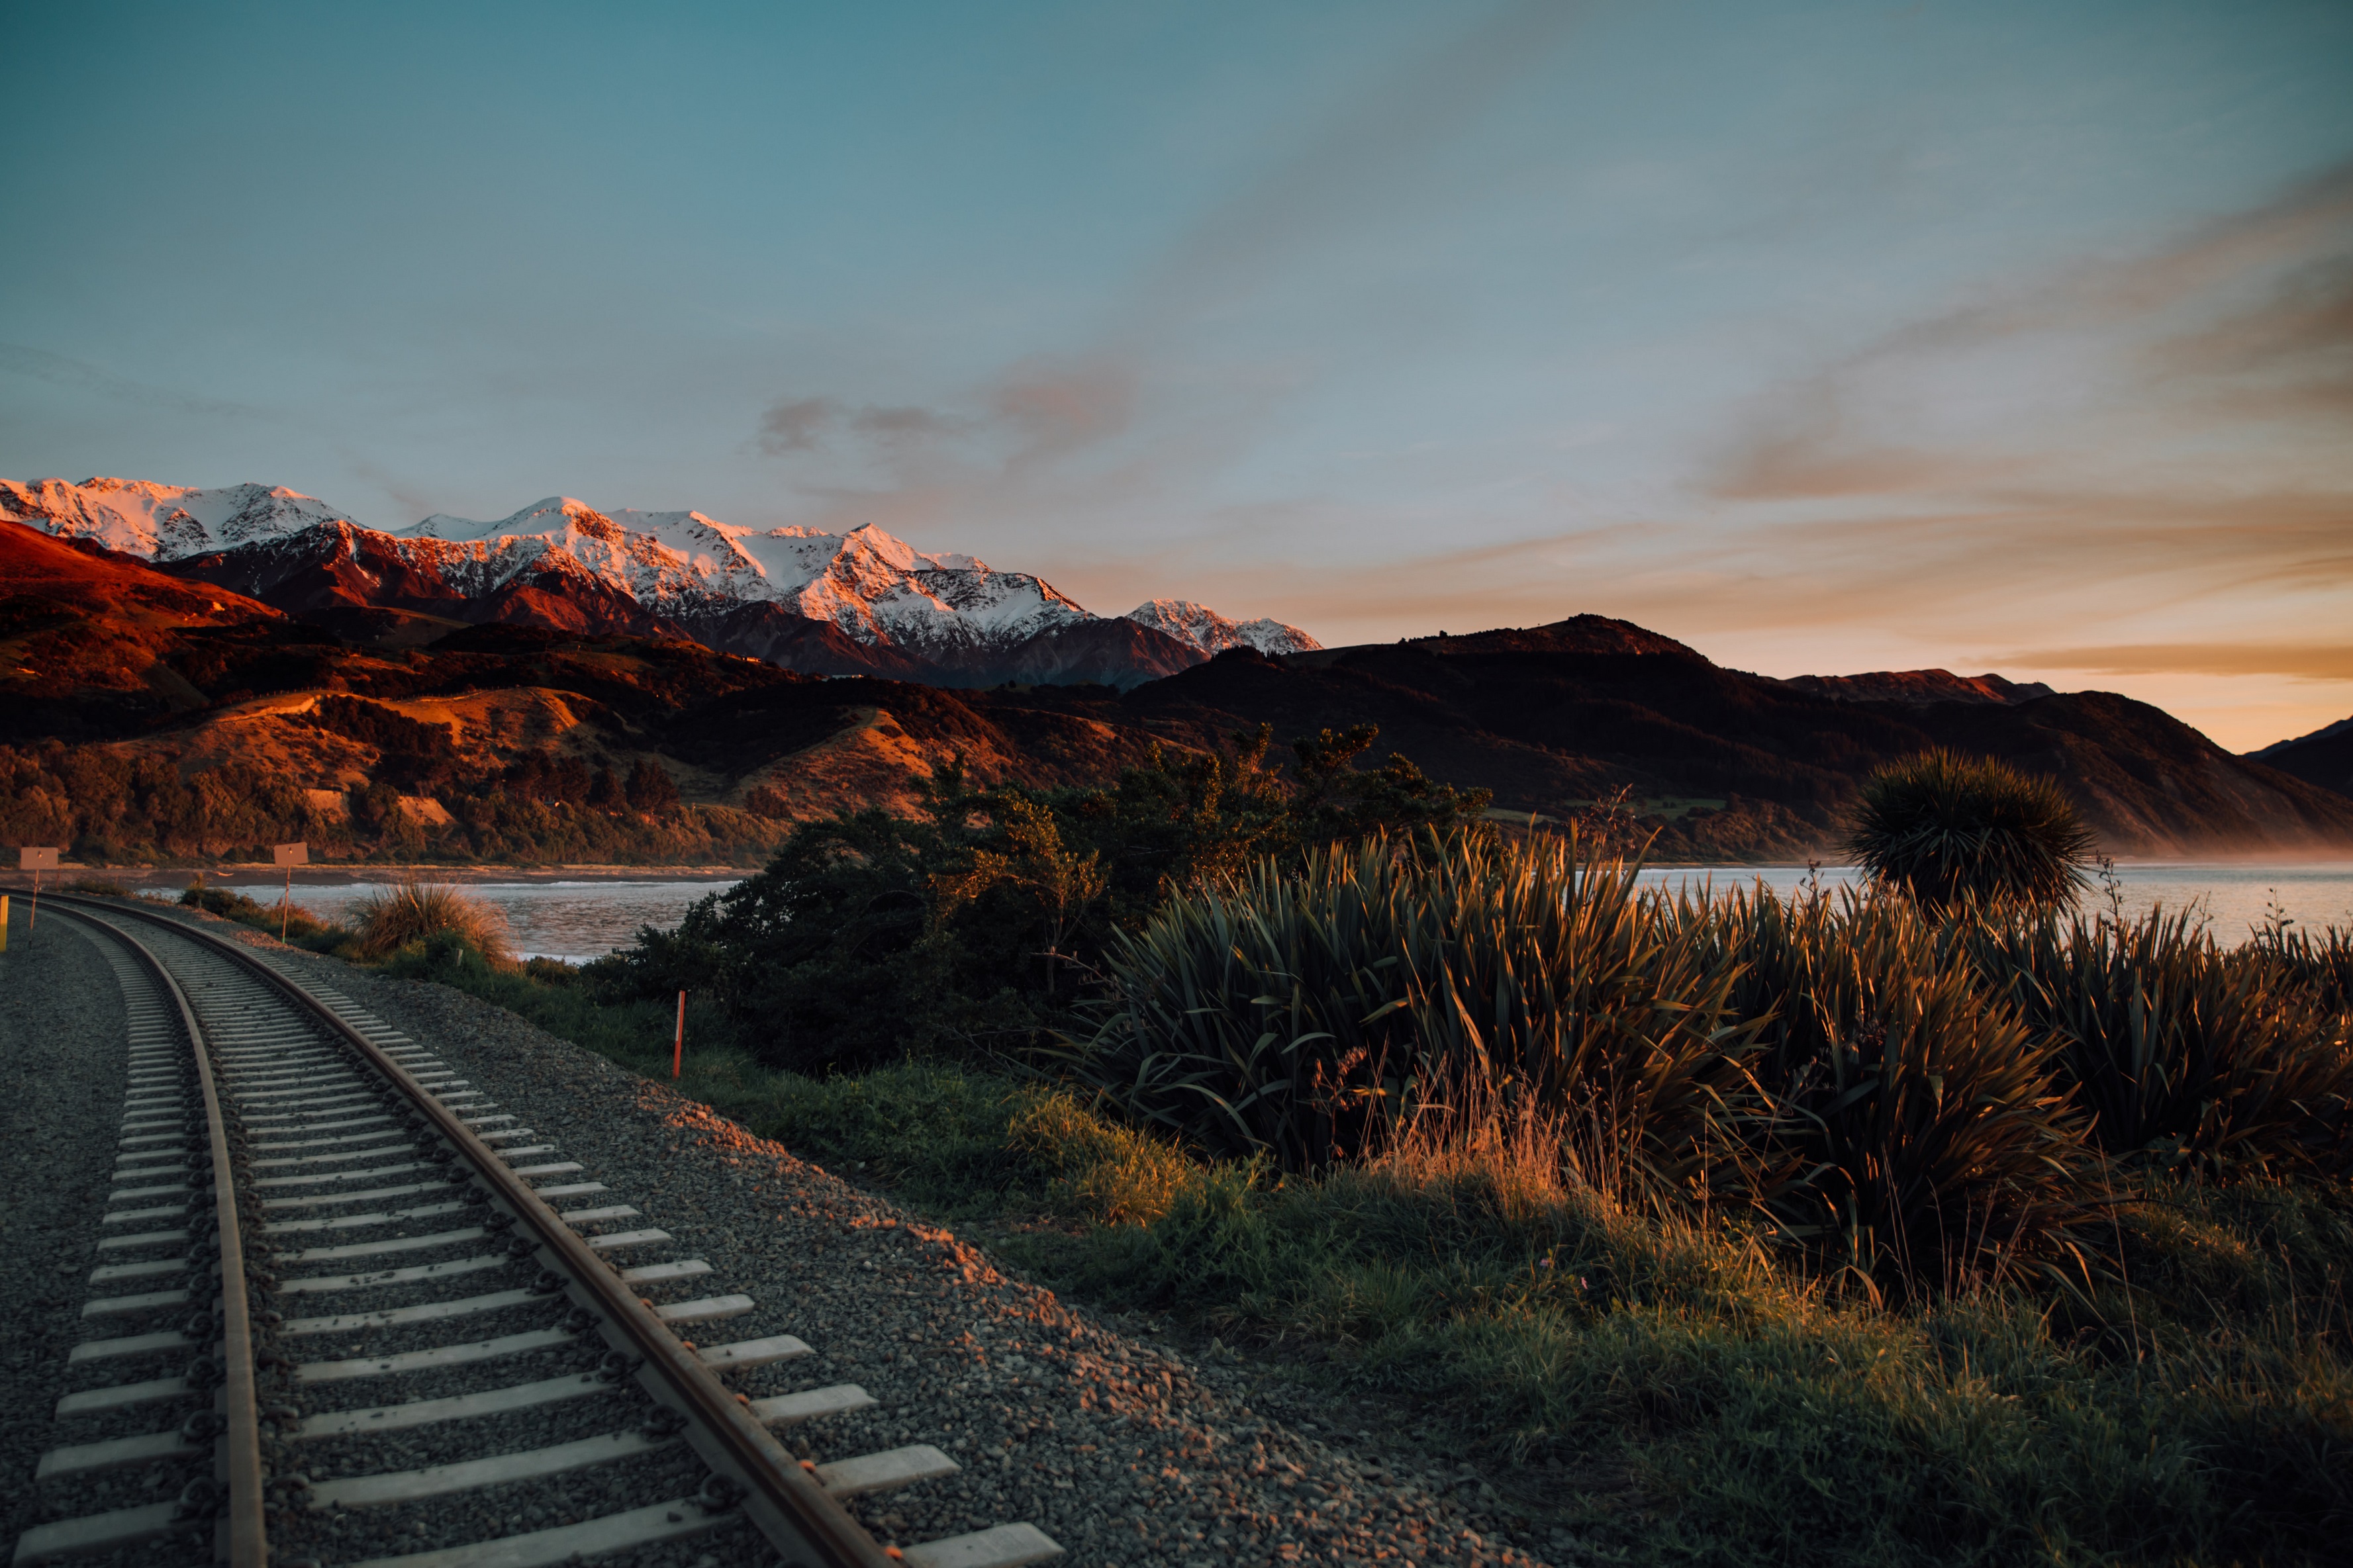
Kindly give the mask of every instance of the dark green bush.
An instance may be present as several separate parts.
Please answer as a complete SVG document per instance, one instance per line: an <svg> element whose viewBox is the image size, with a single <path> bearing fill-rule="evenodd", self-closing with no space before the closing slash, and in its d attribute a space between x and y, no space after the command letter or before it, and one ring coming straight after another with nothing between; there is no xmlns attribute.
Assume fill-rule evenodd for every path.
<svg viewBox="0 0 2353 1568"><path fill-rule="evenodd" d="M1488 797L1434 784L1400 760L1372 773L1347 767L1377 733L1368 727L1296 742L1302 763L1287 777L1264 767L1268 734L1240 738L1230 754L1161 753L1107 785L1046 790L972 787L956 765L931 778L924 814L906 818L874 810L798 826L762 873L693 907L674 932L643 931L636 948L591 967L595 984L617 997L655 997L683 990L720 999L746 1046L765 1063L807 1070L870 1065L911 1052L1007 1050L1031 1043L1066 1016L1113 932L1135 926L1177 894L1214 885L1267 854L1290 863L1328 837L1475 819Z"/></svg>
<svg viewBox="0 0 2353 1568"><path fill-rule="evenodd" d="M2353 1157L2353 1064L2345 1016L2326 1009L2327 941L2287 948L2276 942L2226 952L2189 916L2156 911L2133 923L2041 921L1971 931L1978 966L1990 984L2007 991L2033 1026L2061 1045L2063 1070L2092 1120L2088 1135L2109 1153L2191 1163L2214 1175L2274 1175L2306 1169L2334 1173Z"/></svg>
<svg viewBox="0 0 2353 1568"><path fill-rule="evenodd" d="M1924 1286L1948 1290L2020 1268L2063 1264L2078 1279L2087 1274L2084 1226L2101 1214L2106 1184L2083 1146L2084 1121L2053 1072L2057 1045L2030 1027L2000 991L1985 984L1953 934L1903 900L1848 894L1784 902L1761 893L1686 907L1686 918L1739 963L1738 1009L1764 1031L1757 1071L1778 1117L1773 1135L1759 1142L1754 1198L1813 1256L1899 1294Z"/></svg>
<svg viewBox="0 0 2353 1568"><path fill-rule="evenodd" d="M1732 970L1703 944L1680 940L1657 901L1636 897L1631 867L1582 862L1573 841L1546 837L1507 845L1480 832L1397 842L1381 838L1309 853L1295 875L1267 860L1235 883L1176 901L1134 933L1115 934L1104 959L1109 992L1095 1027L1060 1053L1071 1070L1127 1112L1224 1154L1265 1152L1285 1169L1316 1169L1377 1146L1409 1120L1473 1114L1516 1096L1570 1119L1589 1157L1633 1163L1672 1185L1704 1179L1718 1121L1750 1107L1743 1035L1728 1018Z"/></svg>

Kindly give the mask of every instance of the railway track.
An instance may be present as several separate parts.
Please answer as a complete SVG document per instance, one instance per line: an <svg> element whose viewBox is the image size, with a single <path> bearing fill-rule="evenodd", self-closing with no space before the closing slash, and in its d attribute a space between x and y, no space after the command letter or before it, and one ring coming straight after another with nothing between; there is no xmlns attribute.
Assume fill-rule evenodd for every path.
<svg viewBox="0 0 2353 1568"><path fill-rule="evenodd" d="M818 1568L1015 1568L1060 1556L1060 1547L1027 1522L905 1545L879 1543L843 1500L946 1477L959 1467L938 1448L921 1445L818 1464L795 1458L775 1433L875 1404L860 1386L831 1384L753 1399L729 1378L811 1352L792 1334L728 1341L723 1324L754 1310L705 1258L662 1257L671 1238L528 1126L526 1108L501 1106L343 994L299 984L260 952L121 901L53 896L45 901L94 936L122 988L128 1019L128 1082L113 1194L94 1221L99 1253L51 1447L33 1477L54 1517L18 1538L15 1565L108 1557L126 1563L226 1562L237 1568L522 1568L614 1556L635 1563L786 1563ZM169 1496L117 1507L127 1471Z"/></svg>

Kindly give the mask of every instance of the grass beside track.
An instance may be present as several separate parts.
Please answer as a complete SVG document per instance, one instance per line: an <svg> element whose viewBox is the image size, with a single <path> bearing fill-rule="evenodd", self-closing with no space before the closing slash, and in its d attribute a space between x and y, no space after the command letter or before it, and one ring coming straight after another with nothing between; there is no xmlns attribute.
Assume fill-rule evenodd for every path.
<svg viewBox="0 0 2353 1568"><path fill-rule="evenodd" d="M1778 1259L1736 1224L1668 1216L1565 1181L1534 1137L1472 1149L1415 1149L1323 1180L1280 1179L1255 1163L1211 1163L1099 1115L1069 1091L1035 1080L918 1062L818 1081L696 1044L724 1034L719 1017L690 1005L684 1092L764 1134L942 1217L1007 1222L997 1243L1057 1286L1104 1305L1165 1310L1341 1389L1376 1392L1420 1412L1418 1441L1506 1460L1607 1558L1657 1563L2247 1563L2335 1561L2353 1519L2353 1363L2343 1348L2353 1209L2342 1191L2143 1184L2115 1215L2111 1282L2088 1294L2000 1289L1894 1310L1843 1295ZM669 1078L672 1010L593 1001L559 965L501 972L448 946L395 956L389 972L455 985L651 1078Z"/></svg>

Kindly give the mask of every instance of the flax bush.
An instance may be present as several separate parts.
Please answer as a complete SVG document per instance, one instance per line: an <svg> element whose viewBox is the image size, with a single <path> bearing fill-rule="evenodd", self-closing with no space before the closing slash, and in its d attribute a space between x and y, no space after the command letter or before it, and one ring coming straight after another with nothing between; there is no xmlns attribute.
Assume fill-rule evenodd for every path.
<svg viewBox="0 0 2353 1568"><path fill-rule="evenodd" d="M1791 1241L1875 1289L1951 1289L2021 1267L2063 1266L2077 1279L2089 1275L2084 1227L2100 1214L2105 1187L2096 1161L2083 1148L2084 1121L2054 1070L2057 1048L1979 977L1952 928L1929 920L1906 900L1853 895L1781 901L1761 892L1685 908L1685 919L1742 960L1737 1004L1764 1031L1759 1077L1776 1109L1777 1124L1764 1142L1772 1173L1751 1190Z"/></svg>
<svg viewBox="0 0 2353 1568"><path fill-rule="evenodd" d="M2090 1118L2089 1137L2108 1153L2194 1165L2212 1177L2339 1173L2353 1157L2353 1065L2346 1016L2327 1005L2337 994L2331 955L2345 951L2343 932L2313 940L2284 936L2226 952L2189 916L2155 911L2134 922L2040 920L2010 925L1975 926L1968 933L1987 982L2015 998L2024 1017L2059 1046L2061 1068Z"/></svg>
<svg viewBox="0 0 2353 1568"><path fill-rule="evenodd" d="M1176 901L1134 933L1115 933L1106 951L1111 992L1090 1035L1064 1041L1060 1062L1127 1113L1225 1154L1265 1153L1286 1170L1314 1170L1369 1152L1420 1117L1455 1118L1521 1097L1565 1110L1599 1157L1630 1161L1669 1184L1704 1182L1721 1140L1709 1130L1757 1110L1745 1067L1746 1036L1729 1017L1733 966L1680 932L1658 902L1637 896L1632 866L1583 862L1570 839L1507 844L1474 831L1311 851L1295 875L1265 861L1229 886Z"/></svg>
<svg viewBox="0 0 2353 1568"><path fill-rule="evenodd" d="M1180 901L1109 951L1110 997L1092 1035L1066 1043L1063 1064L1124 1113L1225 1156L1264 1155L1283 1170L1321 1171L1432 1123L1460 1127L1518 1110L1556 1128L1556 1157L1608 1189L1753 1213L1786 1242L1873 1290L1948 1288L2024 1266L2088 1268L2078 1233L2104 1191L2046 1042L1978 974L1947 931L1903 901L1859 897L1788 904L1762 894L1710 901L1641 891L1631 865L1581 861L1570 838L1518 842L1463 832L1314 855L1294 877L1264 866L1224 889Z"/></svg>
<svg viewBox="0 0 2353 1568"><path fill-rule="evenodd" d="M1851 826L1849 846L1873 881L1937 912L1960 906L2048 908L2071 905L2080 892L2095 841L2064 793L2051 780L2031 777L1996 760L1931 750L1879 769L1867 780Z"/></svg>

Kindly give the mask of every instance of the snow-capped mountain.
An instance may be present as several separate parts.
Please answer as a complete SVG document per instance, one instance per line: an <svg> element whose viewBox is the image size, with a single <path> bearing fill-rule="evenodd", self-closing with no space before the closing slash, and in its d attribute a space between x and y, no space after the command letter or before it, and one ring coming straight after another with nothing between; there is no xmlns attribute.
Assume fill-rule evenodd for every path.
<svg viewBox="0 0 2353 1568"><path fill-rule="evenodd" d="M208 489L95 477L79 485L53 479L28 485L0 479L0 517L30 522L58 537L91 540L113 550L163 563L259 540L280 537L343 517L325 503L290 489L248 484Z"/></svg>
<svg viewBox="0 0 2353 1568"><path fill-rule="evenodd" d="M1097 617L1035 575L997 570L968 554L921 552L871 525L839 535L800 527L754 531L692 511L605 511L560 495L488 522L436 513L405 528L367 529L314 498L252 484L209 490L96 478L82 484L0 482L0 516L106 546L365 636L432 635L429 628L395 626L386 617L528 624L563 630L682 637L819 673L871 672L966 685L1007 680L1098 679L1125 685L1171 673L1232 646L1282 653L1320 646L1302 631L1268 620L1237 624L1197 604L1154 600L1126 617Z"/></svg>
<svg viewBox="0 0 2353 1568"><path fill-rule="evenodd" d="M860 642L890 644L923 653L1012 645L1034 635L1095 618L1034 575L997 572L968 554L920 552L878 527L837 535L798 527L760 531L719 521L697 511L604 513L569 498L557 497L491 523L435 515L393 536L445 542L518 569L558 552L658 614L694 614L725 604L773 602L810 619L829 622Z"/></svg>
<svg viewBox="0 0 2353 1568"><path fill-rule="evenodd" d="M1211 656L1237 647L1248 647L1268 656L1309 651L1324 646L1303 629L1265 617L1237 623L1204 605L1191 601L1154 599L1127 613L1124 618L1184 642Z"/></svg>

